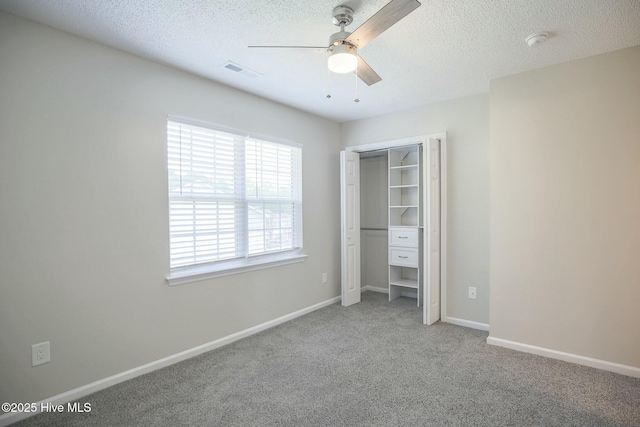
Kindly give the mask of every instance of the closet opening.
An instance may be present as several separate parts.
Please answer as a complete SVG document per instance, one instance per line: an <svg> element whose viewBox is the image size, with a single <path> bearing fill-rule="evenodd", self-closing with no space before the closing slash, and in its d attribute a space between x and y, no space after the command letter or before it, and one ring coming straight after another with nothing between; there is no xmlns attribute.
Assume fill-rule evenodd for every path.
<svg viewBox="0 0 640 427"><path fill-rule="evenodd" d="M444 287L445 240L441 220L446 202L442 164L446 157L446 133L349 148L341 153L342 306L348 306L359 302L361 292L373 291L387 294L390 302L400 297L414 298L417 307L422 307L423 323L431 324L440 319L446 295L441 291Z"/></svg>

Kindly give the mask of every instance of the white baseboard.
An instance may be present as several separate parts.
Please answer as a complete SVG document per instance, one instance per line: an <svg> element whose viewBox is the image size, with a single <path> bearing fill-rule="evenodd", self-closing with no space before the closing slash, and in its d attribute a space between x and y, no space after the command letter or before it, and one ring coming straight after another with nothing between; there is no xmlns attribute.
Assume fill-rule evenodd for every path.
<svg viewBox="0 0 640 427"><path fill-rule="evenodd" d="M261 324L196 347L181 352L120 373L54 396L36 403L38 411L30 413L9 413L0 415L0 427L6 426L39 413L42 404L64 405L68 402L79 399L90 394L139 376L174 364L226 345L288 321L333 304L340 301L340 296L325 301Z"/></svg>
<svg viewBox="0 0 640 427"><path fill-rule="evenodd" d="M488 336L487 341L488 344L499 346L515 350L538 355L569 362L591 367L608 371L632 377L640 378L640 368L588 357L559 351L517 342Z"/></svg>
<svg viewBox="0 0 640 427"><path fill-rule="evenodd" d="M367 291L377 292L382 293L388 294L388 288L384 288L371 286L365 286L361 288L361 293Z"/></svg>
<svg viewBox="0 0 640 427"><path fill-rule="evenodd" d="M473 321L451 317L447 317L443 319L444 322L456 325L485 331L489 331L489 324L482 323Z"/></svg>

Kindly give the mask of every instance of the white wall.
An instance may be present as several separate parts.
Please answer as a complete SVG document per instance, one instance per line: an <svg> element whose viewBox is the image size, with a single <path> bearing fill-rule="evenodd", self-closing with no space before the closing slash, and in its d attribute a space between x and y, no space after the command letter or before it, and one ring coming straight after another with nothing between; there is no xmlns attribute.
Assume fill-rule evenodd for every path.
<svg viewBox="0 0 640 427"><path fill-rule="evenodd" d="M34 402L179 352L312 305L339 295L339 125L313 116L26 20L0 12L0 277L0 402ZM303 143L304 244L308 259L302 263L172 287L167 286L168 256L167 172L165 158L166 117L168 113ZM31 368L31 344L50 340L52 363ZM321 284L321 273L328 272L328 284Z"/></svg>
<svg viewBox="0 0 640 427"><path fill-rule="evenodd" d="M341 134L344 147L446 131L448 143L448 220L447 316L485 324L489 322L489 101L488 94L482 94L424 106L396 113L342 124ZM477 287L478 300L467 299L467 289L470 285Z"/></svg>
<svg viewBox="0 0 640 427"><path fill-rule="evenodd" d="M636 367L640 367L640 169L640 46L494 80L491 85L491 292L490 337Z"/></svg>

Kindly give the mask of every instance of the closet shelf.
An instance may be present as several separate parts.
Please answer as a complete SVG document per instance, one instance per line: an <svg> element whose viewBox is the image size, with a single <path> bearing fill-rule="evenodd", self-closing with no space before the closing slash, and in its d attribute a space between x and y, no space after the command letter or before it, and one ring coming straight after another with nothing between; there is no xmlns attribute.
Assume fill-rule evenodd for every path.
<svg viewBox="0 0 640 427"><path fill-rule="evenodd" d="M390 284L396 286L400 286L409 288L413 288L417 289L418 287L418 281L414 279L398 279L396 280L390 281Z"/></svg>
<svg viewBox="0 0 640 427"><path fill-rule="evenodd" d="M410 165L392 166L389 167L390 170L405 169L416 168L419 166L416 164L412 164Z"/></svg>
<svg viewBox="0 0 640 427"><path fill-rule="evenodd" d="M419 186L416 184L405 184L401 185L391 185L390 188L416 188Z"/></svg>

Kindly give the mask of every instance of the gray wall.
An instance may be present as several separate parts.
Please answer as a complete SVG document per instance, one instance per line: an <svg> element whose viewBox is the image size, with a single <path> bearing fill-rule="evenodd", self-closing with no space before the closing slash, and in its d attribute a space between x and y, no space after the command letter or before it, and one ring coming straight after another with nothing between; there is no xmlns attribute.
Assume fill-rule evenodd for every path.
<svg viewBox="0 0 640 427"><path fill-rule="evenodd" d="M491 337L503 339L636 367L640 367L640 155L640 46L494 80L491 85Z"/></svg>
<svg viewBox="0 0 640 427"><path fill-rule="evenodd" d="M477 95L420 107L396 113L342 124L342 140L345 147L445 131L448 136L448 219L447 316L482 323L489 324L489 94ZM478 300L467 299L468 286L477 286Z"/></svg>
<svg viewBox="0 0 640 427"><path fill-rule="evenodd" d="M0 357L0 402L31 402L43 399L194 347L340 295L339 196L339 128L337 124L11 15L0 12ZM171 287L164 280L169 271L166 150L166 115L173 114L287 140L303 143L304 246L309 259L301 263ZM31 368L31 344L51 341L52 362ZM321 284L322 272L328 272L328 284Z"/></svg>

